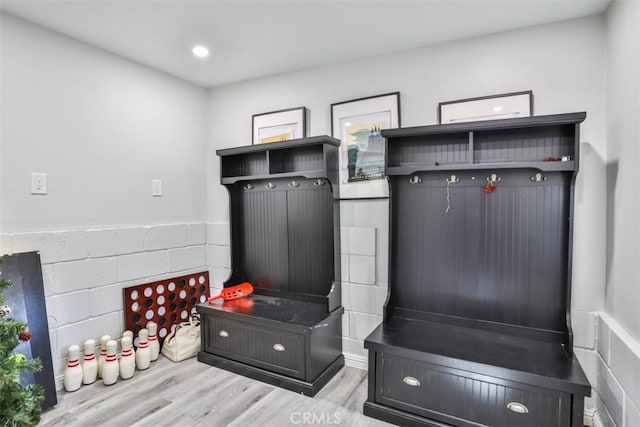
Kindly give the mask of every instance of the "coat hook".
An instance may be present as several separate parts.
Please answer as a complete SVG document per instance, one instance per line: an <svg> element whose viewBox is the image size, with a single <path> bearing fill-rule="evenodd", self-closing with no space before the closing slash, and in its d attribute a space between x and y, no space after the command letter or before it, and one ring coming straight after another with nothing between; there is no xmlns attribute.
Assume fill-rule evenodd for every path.
<svg viewBox="0 0 640 427"><path fill-rule="evenodd" d="M249 183L245 185L242 187L246 190L250 190L254 188L255 187L251 184Z"/></svg>
<svg viewBox="0 0 640 427"><path fill-rule="evenodd" d="M487 177L487 181L491 186L495 186L495 184L501 181L501 178L499 177L495 174L491 174L490 177Z"/></svg>
<svg viewBox="0 0 640 427"><path fill-rule="evenodd" d="M270 189L272 189L276 187L276 185L271 182L268 182L265 186L265 188Z"/></svg>
<svg viewBox="0 0 640 427"><path fill-rule="evenodd" d="M488 193L492 193L496 191L497 187L496 188L496 183L501 181L501 178L499 177L495 174L491 174L490 176L486 178L487 182L482 188L483 192Z"/></svg>
<svg viewBox="0 0 640 427"><path fill-rule="evenodd" d="M414 175L409 181L411 184L415 184L423 182L422 181L422 180L418 175Z"/></svg>
<svg viewBox="0 0 640 427"><path fill-rule="evenodd" d="M325 181L324 179L316 179L313 185L317 187L322 186L324 186L326 182Z"/></svg>
<svg viewBox="0 0 640 427"><path fill-rule="evenodd" d="M454 174L452 174L447 180L447 184L456 183L460 182L460 178L458 177Z"/></svg>
<svg viewBox="0 0 640 427"><path fill-rule="evenodd" d="M547 177L538 172L533 176L529 177L532 182L541 182L546 180L547 178Z"/></svg>
<svg viewBox="0 0 640 427"><path fill-rule="evenodd" d="M287 185L292 188L299 187L300 184L296 181L294 180L292 181Z"/></svg>

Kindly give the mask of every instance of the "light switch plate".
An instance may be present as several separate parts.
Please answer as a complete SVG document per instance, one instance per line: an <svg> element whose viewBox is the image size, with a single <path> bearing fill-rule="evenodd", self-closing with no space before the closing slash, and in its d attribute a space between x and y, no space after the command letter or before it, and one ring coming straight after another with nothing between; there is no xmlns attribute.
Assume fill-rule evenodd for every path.
<svg viewBox="0 0 640 427"><path fill-rule="evenodd" d="M161 197L162 195L162 180L157 179L153 179L155 180L152 180L152 196L157 197Z"/></svg>
<svg viewBox="0 0 640 427"><path fill-rule="evenodd" d="M47 194L47 173L31 173L31 194Z"/></svg>

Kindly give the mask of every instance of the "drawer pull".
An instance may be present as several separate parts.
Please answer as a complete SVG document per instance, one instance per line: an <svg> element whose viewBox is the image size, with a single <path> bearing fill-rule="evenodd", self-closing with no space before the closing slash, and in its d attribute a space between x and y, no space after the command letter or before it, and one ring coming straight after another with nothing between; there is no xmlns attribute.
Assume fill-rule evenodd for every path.
<svg viewBox="0 0 640 427"><path fill-rule="evenodd" d="M229 333L225 330L220 330L219 332L219 336L224 338L229 337Z"/></svg>
<svg viewBox="0 0 640 427"><path fill-rule="evenodd" d="M281 344L278 343L273 345L273 349L276 351L282 352L285 351L285 347Z"/></svg>
<svg viewBox="0 0 640 427"><path fill-rule="evenodd" d="M403 379L403 381L404 383L410 386L417 387L421 385L420 381L414 377L408 376Z"/></svg>
<svg viewBox="0 0 640 427"><path fill-rule="evenodd" d="M507 408L512 411L516 413L523 414L525 414L529 412L527 407L523 404L518 402L510 402L507 404Z"/></svg>

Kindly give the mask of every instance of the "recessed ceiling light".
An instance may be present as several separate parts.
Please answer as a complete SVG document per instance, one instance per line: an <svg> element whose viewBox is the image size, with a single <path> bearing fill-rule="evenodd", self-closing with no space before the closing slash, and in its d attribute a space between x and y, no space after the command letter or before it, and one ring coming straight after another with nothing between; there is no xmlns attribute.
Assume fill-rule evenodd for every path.
<svg viewBox="0 0 640 427"><path fill-rule="evenodd" d="M209 56L209 49L205 46L201 45L197 45L192 48L192 52L196 57L201 58L205 58Z"/></svg>
<svg viewBox="0 0 640 427"><path fill-rule="evenodd" d="M501 106L494 106L493 109L494 112L499 112L503 110L503 107Z"/></svg>

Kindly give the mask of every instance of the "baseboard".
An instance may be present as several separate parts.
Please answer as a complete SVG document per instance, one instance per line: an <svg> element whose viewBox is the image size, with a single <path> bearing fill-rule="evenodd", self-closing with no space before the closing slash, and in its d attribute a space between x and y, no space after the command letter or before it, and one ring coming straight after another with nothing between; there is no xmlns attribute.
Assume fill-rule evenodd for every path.
<svg viewBox="0 0 640 427"><path fill-rule="evenodd" d="M64 374L63 374L55 376L54 382L55 380L55 385L56 391L60 391L64 389Z"/></svg>
<svg viewBox="0 0 640 427"><path fill-rule="evenodd" d="M345 360L345 366L346 366L366 371L368 370L368 362L366 357L348 353L343 353Z"/></svg>
<svg viewBox="0 0 640 427"><path fill-rule="evenodd" d="M604 425L599 420L597 417L595 408L585 408L584 411L583 422L584 426L591 427L601 427Z"/></svg>

